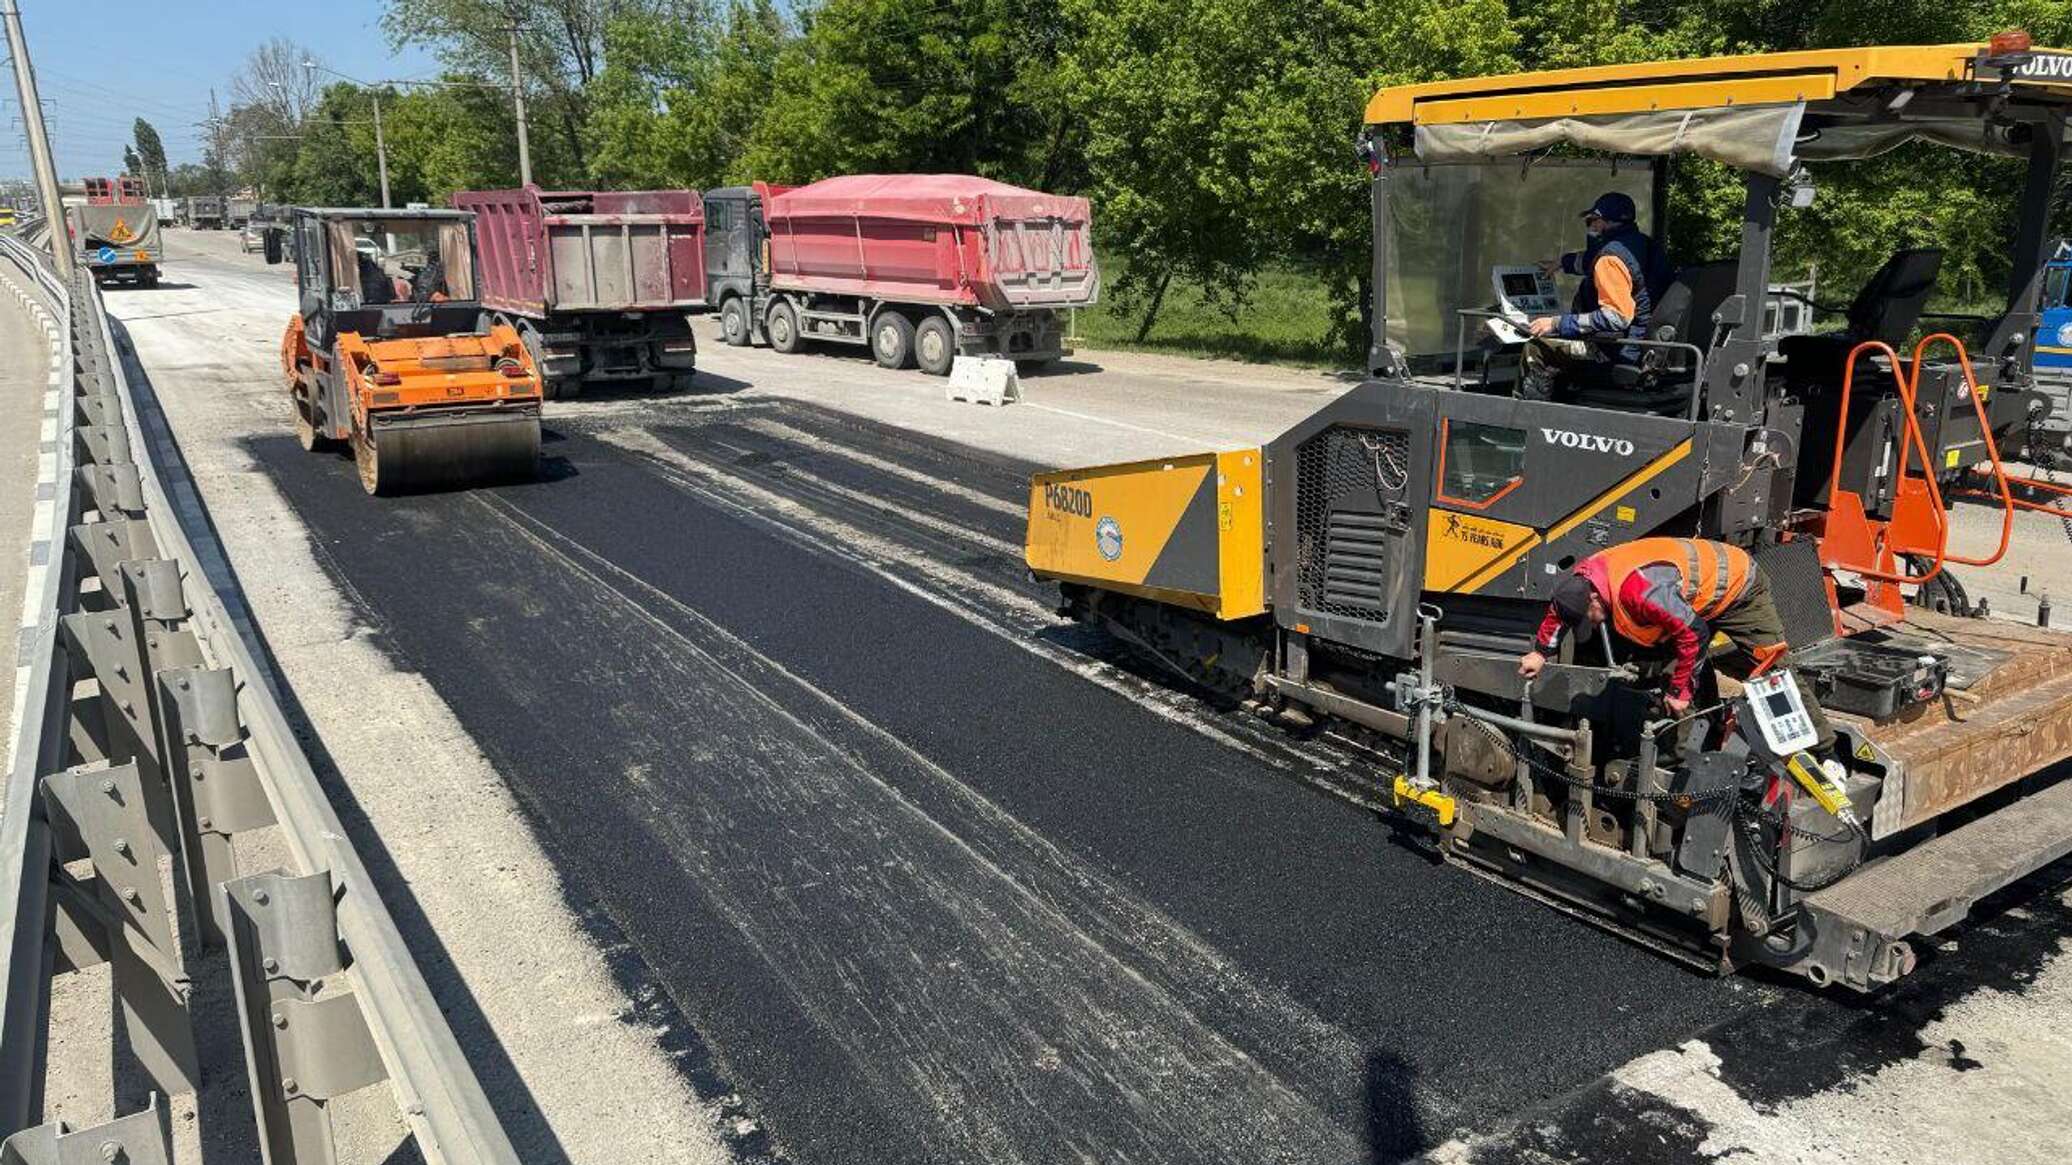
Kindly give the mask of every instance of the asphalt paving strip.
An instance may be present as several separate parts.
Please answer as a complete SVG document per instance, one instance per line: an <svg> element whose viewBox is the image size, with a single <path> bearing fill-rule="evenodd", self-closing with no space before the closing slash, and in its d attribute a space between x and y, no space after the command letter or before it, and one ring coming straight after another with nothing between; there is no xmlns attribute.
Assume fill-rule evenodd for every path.
<svg viewBox="0 0 2072 1165"><path fill-rule="evenodd" d="M1012 1111L1060 1107L1097 1158L1308 1157L1348 1135L1385 1160L1559 1093L1761 998L1762 989L1702 978L1400 847L1369 817L947 615L833 554L815 553L688 493L651 464L570 428L551 447L568 471L536 486L383 501L361 498L344 459L307 457L285 440L255 449L405 665L423 670L540 819L546 844L608 909L787 1147L804 1159L1044 1158L1059 1130ZM781 859L817 832L748 793L831 765L886 788L962 845L909 856L926 887L877 882L900 908L872 930L803 908L796 900L808 872ZM1069 886L1071 931L1043 931L1032 914L986 935L1018 963L952 1009L957 1022L883 1030L828 1003L844 993L882 1002L904 976L939 985L964 917L927 917L944 878L976 898L964 851L1022 850L1020 870L1037 867L1027 836L1039 838ZM1050 1004L1044 1023L1083 1034L1088 1014L1116 1022L1070 1100L1031 1092L1026 1064L997 1064L958 1094L956 1115L923 1101L946 1077L975 1071L963 1058L1007 1034L1031 993ZM1264 1072L1160 1085L1191 1116L1184 1129L1146 1121L1125 1076L1159 1058L1126 1017L1164 1023L1173 1048L1204 1040ZM685 627L731 636L773 667L750 673L760 706L710 673L687 679ZM1057 943L1129 972L1084 982L1068 1006L1055 993ZM1177 964L1131 930L1150 917L1204 949ZM940 1070L894 1081L864 1064L873 1045ZM744 783L736 757L779 754L797 770ZM1242 1145L1223 1113L1233 1095L1251 1098L1244 1125L1280 1135ZM851 877L890 836L848 837ZM827 979L804 977L800 943L826 956ZM1255 1023L1246 995L1271 1000L1284 1020ZM801 452L817 475L844 473L835 458ZM693 445L712 436L662 429L663 437ZM958 961L996 959L978 944ZM1116 998L1120 982L1156 988ZM905 463L912 449L874 451Z"/></svg>

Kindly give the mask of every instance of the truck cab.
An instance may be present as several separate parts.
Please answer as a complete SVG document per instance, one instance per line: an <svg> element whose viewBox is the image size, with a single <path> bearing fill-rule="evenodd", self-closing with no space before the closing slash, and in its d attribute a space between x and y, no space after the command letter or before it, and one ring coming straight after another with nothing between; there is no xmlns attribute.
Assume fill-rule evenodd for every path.
<svg viewBox="0 0 2072 1165"><path fill-rule="evenodd" d="M731 186L704 192L706 225L705 256L708 302L720 310L723 337L730 346L746 346L760 336L754 306L759 290L766 286L766 236L762 198L754 186Z"/></svg>

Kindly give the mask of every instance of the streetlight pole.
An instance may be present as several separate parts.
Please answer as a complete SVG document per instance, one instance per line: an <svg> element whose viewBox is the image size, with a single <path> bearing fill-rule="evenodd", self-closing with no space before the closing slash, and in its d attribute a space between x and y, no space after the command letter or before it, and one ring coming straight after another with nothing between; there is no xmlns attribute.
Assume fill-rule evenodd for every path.
<svg viewBox="0 0 2072 1165"><path fill-rule="evenodd" d="M69 280L74 271L73 257L54 165L33 70L26 45L16 0L0 0L0 13L4 18L10 55L13 62L18 94L35 177L45 214L51 251L59 273Z"/></svg>

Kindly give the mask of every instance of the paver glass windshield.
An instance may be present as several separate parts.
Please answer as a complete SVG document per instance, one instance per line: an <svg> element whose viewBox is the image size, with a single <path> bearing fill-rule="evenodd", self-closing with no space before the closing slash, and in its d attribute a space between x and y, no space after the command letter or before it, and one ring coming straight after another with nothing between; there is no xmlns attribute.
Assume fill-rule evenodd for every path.
<svg viewBox="0 0 2072 1165"><path fill-rule="evenodd" d="M472 263L465 223L404 219L341 220L331 223L333 288L354 293L362 304L474 300Z"/></svg>

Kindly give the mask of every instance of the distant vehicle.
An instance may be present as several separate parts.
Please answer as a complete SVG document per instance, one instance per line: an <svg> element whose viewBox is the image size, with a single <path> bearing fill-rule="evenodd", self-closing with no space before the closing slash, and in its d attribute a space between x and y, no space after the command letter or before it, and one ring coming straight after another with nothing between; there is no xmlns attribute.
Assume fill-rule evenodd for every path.
<svg viewBox="0 0 2072 1165"><path fill-rule="evenodd" d="M0 229L13 229L17 224L17 212L11 207L0 207Z"/></svg>
<svg viewBox="0 0 2072 1165"><path fill-rule="evenodd" d="M86 202L65 207L66 229L79 264L92 272L97 283L103 286L125 282L148 288L158 283L163 249L156 208L141 196L141 187L127 177L115 182L101 177L85 179Z"/></svg>
<svg viewBox="0 0 2072 1165"><path fill-rule="evenodd" d="M778 352L796 352L807 339L868 346L878 363L890 369L916 365L931 375L947 375L958 355L1006 356L1028 369L1066 356L1066 309L1094 305L1099 289L1087 199L1032 191L971 175L847 175L796 188L759 184L706 191L707 300L720 309L723 336L737 347L764 337Z"/></svg>
<svg viewBox="0 0 2072 1165"><path fill-rule="evenodd" d="M688 382L695 370L696 346L687 313L705 306L704 209L697 191L545 192L530 186L513 190L458 192L452 205L475 214L482 260L482 301L494 320L516 326L546 377L547 397L575 395L585 382L642 380L664 389Z"/></svg>
<svg viewBox="0 0 2072 1165"><path fill-rule="evenodd" d="M260 204L254 199L232 198L226 201L226 220L225 229L241 229L249 223Z"/></svg>
<svg viewBox="0 0 2072 1165"><path fill-rule="evenodd" d="M242 227L240 233L240 251L246 254L263 251L266 236L271 226L266 220L250 219Z"/></svg>
<svg viewBox="0 0 2072 1165"><path fill-rule="evenodd" d="M2051 410L2037 425L2045 444L2057 453L2072 449L2072 243L2060 241L2046 267L2040 309L2042 319L2036 331L2033 364L2038 388L2047 394Z"/></svg>
<svg viewBox="0 0 2072 1165"><path fill-rule="evenodd" d="M191 196L185 200L184 224L192 229L201 230L224 230L225 218L225 199L220 196Z"/></svg>

